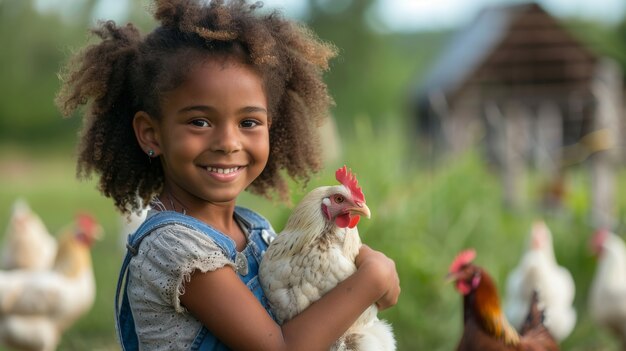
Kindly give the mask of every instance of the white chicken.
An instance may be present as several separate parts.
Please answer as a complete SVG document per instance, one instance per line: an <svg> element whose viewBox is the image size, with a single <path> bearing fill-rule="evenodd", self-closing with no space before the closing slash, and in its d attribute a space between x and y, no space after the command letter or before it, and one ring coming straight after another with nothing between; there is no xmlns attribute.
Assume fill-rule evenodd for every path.
<svg viewBox="0 0 626 351"><path fill-rule="evenodd" d="M597 264L589 294L588 307L591 318L600 325L607 328L622 341L622 349L626 349L626 245L620 237L606 229L599 229L594 233L591 243L592 249L599 259Z"/></svg>
<svg viewBox="0 0 626 351"><path fill-rule="evenodd" d="M260 265L259 277L266 296L279 323L288 321L356 271L355 260L361 246L361 242L356 225L361 215L370 217L370 210L365 204L365 199L354 175L344 167L336 171L336 178L342 185L320 187L313 190L303 198L288 219L284 229L269 246ZM395 350L395 339L390 325L377 317L378 308L372 304L333 346L330 350L345 350L348 340L353 346L349 350L375 350L380 351Z"/></svg>
<svg viewBox="0 0 626 351"><path fill-rule="evenodd" d="M57 247L57 243L55 239L48 231L41 219L31 210L26 201L22 199L17 199L13 205L12 212L6 232L3 241L2 250L0 254L0 269L7 270L17 269L32 270L48 270L52 265L56 255Z"/></svg>
<svg viewBox="0 0 626 351"><path fill-rule="evenodd" d="M552 236L550 231L544 221L536 221L532 226L526 251L517 267L509 274L506 284L505 313L508 319L514 327L520 330L527 316L532 296L534 291L538 291L539 303L543 308L545 317L544 325L557 340L563 340L570 334L576 324L577 314L573 305L575 292L574 281L570 272L565 268L558 265L554 254Z"/></svg>
<svg viewBox="0 0 626 351"><path fill-rule="evenodd" d="M101 232L101 228L90 215L79 214L75 224L60 237L59 248L53 267L47 271L12 270L8 271L0 271L0 340L3 344L16 349L32 351L46 351L55 350L61 337L62 332L92 307L95 297L95 282L91 260L90 247Z"/></svg>
<svg viewBox="0 0 626 351"><path fill-rule="evenodd" d="M145 220L147 216L149 210L149 206L143 208L138 212L131 212L127 215L120 215L119 220L120 233L119 237L120 243L120 247L124 253L125 252L126 246L129 235L134 233L138 228Z"/></svg>

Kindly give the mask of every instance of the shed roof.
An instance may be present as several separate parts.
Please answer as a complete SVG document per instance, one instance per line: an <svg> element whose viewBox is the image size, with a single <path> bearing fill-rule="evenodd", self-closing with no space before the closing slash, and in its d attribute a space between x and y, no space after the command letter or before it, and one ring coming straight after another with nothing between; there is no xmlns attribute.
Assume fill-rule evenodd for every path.
<svg viewBox="0 0 626 351"><path fill-rule="evenodd" d="M554 91L569 90L579 85L588 85L593 73L593 68L598 57L567 32L562 25L535 2L513 5L502 5L485 8L469 25L458 32L439 58L419 89L418 98L423 99L433 90L441 92L451 98L467 87L477 86L501 93L504 87L520 92L527 90L532 93L545 93L545 88Z"/></svg>

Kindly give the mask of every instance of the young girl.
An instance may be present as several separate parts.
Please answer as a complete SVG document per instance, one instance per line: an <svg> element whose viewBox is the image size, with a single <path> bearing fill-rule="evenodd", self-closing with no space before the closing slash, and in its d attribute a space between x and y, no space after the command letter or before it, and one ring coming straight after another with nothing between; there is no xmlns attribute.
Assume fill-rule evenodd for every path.
<svg viewBox="0 0 626 351"><path fill-rule="evenodd" d="M199 0L157 0L153 11L161 25L143 38L132 24L120 27L109 21L94 31L102 41L86 48L69 63L57 102L66 115L88 102L78 161L79 175L99 174L101 192L114 200L117 208L125 213L139 210L144 202L152 207L143 225L130 238L118 285L122 301L116 301L117 330L124 350L327 350L370 304L376 303L383 309L396 304L400 285L393 261L364 245L357 259L357 272L296 317L281 326L274 321L257 279L258 264L274 232L262 216L235 205L238 195L246 189L265 195L288 196L282 170L295 179L305 179L320 167L316 125L326 116L331 101L321 77L335 51L301 26L284 19L279 13L260 14L242 1L203 3Z"/></svg>

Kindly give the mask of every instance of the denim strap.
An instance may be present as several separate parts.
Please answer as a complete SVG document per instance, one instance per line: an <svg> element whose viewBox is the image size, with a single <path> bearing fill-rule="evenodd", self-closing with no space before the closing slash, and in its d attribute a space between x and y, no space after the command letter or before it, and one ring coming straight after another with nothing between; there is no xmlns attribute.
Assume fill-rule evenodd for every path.
<svg viewBox="0 0 626 351"><path fill-rule="evenodd" d="M128 268L131 258L137 254L139 246L143 239L157 229L169 225L177 224L182 225L194 230L206 233L212 232L214 241L222 250L227 257L234 261L236 253L236 248L233 240L218 232L206 224L192 217L184 215L171 211L163 211L155 214L146 219L140 226L134 234L128 236L126 247L127 251L121 267L116 289L115 302L115 314L117 335L120 340L123 351L138 350L138 341L136 333L131 333L128 335L123 335L122 330L134 330L134 320L131 313L120 315L120 310L131 310L126 292L128 281L127 276ZM122 283L124 287L120 306L120 297L122 290Z"/></svg>
<svg viewBox="0 0 626 351"><path fill-rule="evenodd" d="M121 267L116 290L115 307L116 330L123 351L131 351L138 350L139 344L130 307L127 291L128 277L128 268L130 261L138 252L139 246L143 239L157 229L169 225L181 225L206 234L217 244L226 256L234 262L237 254L235 241L206 224L192 217L171 211L162 211L148 217L133 234L129 235L126 246L127 250ZM266 248L274 235L273 230L267 221L261 216L250 210L240 207L235 207L235 214L239 220L243 221L250 231L260 230L262 238L258 235L252 235L251 241L255 242L255 246ZM263 253L256 253L259 258ZM120 305L120 294L122 298ZM128 312L120 314L124 311Z"/></svg>

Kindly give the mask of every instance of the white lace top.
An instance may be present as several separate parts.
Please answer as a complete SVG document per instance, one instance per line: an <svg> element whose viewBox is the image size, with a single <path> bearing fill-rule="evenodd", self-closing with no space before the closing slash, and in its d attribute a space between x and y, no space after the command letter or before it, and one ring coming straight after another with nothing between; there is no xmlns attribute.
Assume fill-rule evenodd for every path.
<svg viewBox="0 0 626 351"><path fill-rule="evenodd" d="M177 350L188 349L202 324L181 306L179 298L184 291L183 280L188 281L192 272L196 270L203 272L212 271L228 265L235 267L234 263L227 258L220 249L207 235L179 225L170 225L158 229L142 241L136 256L132 258L129 265L128 296L142 350Z"/></svg>

